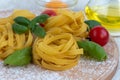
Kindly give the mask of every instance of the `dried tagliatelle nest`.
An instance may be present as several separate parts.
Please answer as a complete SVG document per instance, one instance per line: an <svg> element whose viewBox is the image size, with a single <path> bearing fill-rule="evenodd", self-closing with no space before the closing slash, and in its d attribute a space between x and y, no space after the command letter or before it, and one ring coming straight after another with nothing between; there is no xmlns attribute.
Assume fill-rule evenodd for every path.
<svg viewBox="0 0 120 80"><path fill-rule="evenodd" d="M0 59L4 59L10 55L12 53L17 50L27 47L31 46L33 41L33 37L31 32L29 31L26 33L20 35L13 32L12 27L12 23L14 22L13 19L18 16L23 16L29 18L29 19L35 17L35 15L30 12L26 10L19 10L17 11L16 11L10 16L9 17L0 19Z"/></svg>
<svg viewBox="0 0 120 80"><path fill-rule="evenodd" d="M65 70L71 68L77 64L80 58L80 54L83 54L83 49L79 49L77 45L75 40L71 34L67 33L64 33L55 35L51 34L47 34L44 39L37 38L35 42L34 41L33 50L33 54L34 62L39 65L45 68L53 70Z"/></svg>
<svg viewBox="0 0 120 80"><path fill-rule="evenodd" d="M88 36L88 32L87 31L88 25L84 23L84 16L82 11L76 12L68 10L62 9L63 10L58 10L57 12L57 16L50 17L47 21L45 27L46 31L53 33L55 32L55 33L59 31L62 33L66 32L72 34L76 40L79 40L87 37Z"/></svg>
<svg viewBox="0 0 120 80"><path fill-rule="evenodd" d="M58 10L57 15L57 16L50 17L47 21L45 25L45 28L47 32L47 34L44 39L38 38L36 39L33 46L33 57L34 63L39 65L47 69L54 70L65 70L69 69L73 67L77 64L80 59L80 55L83 54L83 49L81 48L79 49L77 44L76 41L77 40L84 39L86 38L88 33L87 32L87 26L84 22L84 17L82 13L83 12L75 12L67 10Z"/></svg>

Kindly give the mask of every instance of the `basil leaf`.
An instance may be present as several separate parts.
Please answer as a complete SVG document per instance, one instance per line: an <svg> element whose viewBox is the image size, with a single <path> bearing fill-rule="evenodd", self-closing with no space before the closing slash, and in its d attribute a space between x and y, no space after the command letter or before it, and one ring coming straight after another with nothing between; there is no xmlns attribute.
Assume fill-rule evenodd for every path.
<svg viewBox="0 0 120 80"><path fill-rule="evenodd" d="M42 15L36 17L31 21L38 23L43 23L50 17L46 14L40 14Z"/></svg>
<svg viewBox="0 0 120 80"><path fill-rule="evenodd" d="M49 17L49 16L45 14L41 14L41 15L34 18L31 22L29 26L32 31L34 29L36 24L39 23L44 23Z"/></svg>
<svg viewBox="0 0 120 80"><path fill-rule="evenodd" d="M42 26L36 25L33 31L33 32L36 36L41 37L43 38L46 34L45 30L43 29L45 28L40 27Z"/></svg>
<svg viewBox="0 0 120 80"><path fill-rule="evenodd" d="M15 33L21 34L27 32L29 29L25 26L15 23L12 25L12 28Z"/></svg>
<svg viewBox="0 0 120 80"><path fill-rule="evenodd" d="M90 41L84 40L86 41L77 41L77 43L79 47L84 49L85 53L86 54L91 57L98 60L98 61L102 61L106 59L107 59L107 54L104 49L104 48L97 44L97 43Z"/></svg>
<svg viewBox="0 0 120 80"><path fill-rule="evenodd" d="M30 47L25 48L20 50L18 50L14 52L4 60L4 64L6 65L15 66L23 66L29 64L32 58L31 54L33 53L31 53L32 51L31 52L32 48Z"/></svg>
<svg viewBox="0 0 120 80"><path fill-rule="evenodd" d="M101 23L95 20L86 20L85 22L89 27L91 29L96 26L101 25Z"/></svg>
<svg viewBox="0 0 120 80"><path fill-rule="evenodd" d="M17 23L21 25L28 26L30 22L30 20L24 17L20 16L18 18L17 16L14 20L16 24Z"/></svg>

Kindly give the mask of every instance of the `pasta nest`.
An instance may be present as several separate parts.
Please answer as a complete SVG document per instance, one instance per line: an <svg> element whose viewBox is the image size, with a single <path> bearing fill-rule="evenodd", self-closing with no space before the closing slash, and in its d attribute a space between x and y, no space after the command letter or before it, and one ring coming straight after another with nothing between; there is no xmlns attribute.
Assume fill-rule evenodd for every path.
<svg viewBox="0 0 120 80"><path fill-rule="evenodd" d="M88 35L87 29L88 25L84 23L84 16L82 12L81 11L79 12L75 12L67 10L63 10L65 9L61 10L58 10L57 13L59 15L51 17L47 20L47 21L45 25L46 32L47 31L51 31L52 29L52 33L54 29L54 32L56 28L57 30L55 31L59 30L57 29L60 28L59 31L61 28L61 33L65 33L64 32L72 34L76 40L78 40L86 38Z"/></svg>
<svg viewBox="0 0 120 80"><path fill-rule="evenodd" d="M1 18L0 21L0 59L5 59L7 57L15 51L29 46L32 46L33 38L32 34L29 30L27 33L23 34L19 35L21 34L15 34L12 29L12 25L14 22L14 18L19 17L17 16L22 16L27 18L30 19L34 18L35 16L36 15L32 13L27 10L17 10L15 11L14 11L12 15L8 17L4 18Z"/></svg>
<svg viewBox="0 0 120 80"><path fill-rule="evenodd" d="M12 29L12 25L9 23L5 24L7 25L0 25L0 59L4 59L12 53L17 50L27 47L32 45L33 37L30 31L28 33L19 35L20 34L15 34Z"/></svg>
<svg viewBox="0 0 120 80"><path fill-rule="evenodd" d="M80 54L83 54L83 49L79 49L75 39L74 38L70 33L52 34L50 34L50 33L46 35L44 39L38 38L35 40L33 47L33 57L34 63L39 65L43 67L44 68L52 70L65 70L71 68L77 64L80 58Z"/></svg>

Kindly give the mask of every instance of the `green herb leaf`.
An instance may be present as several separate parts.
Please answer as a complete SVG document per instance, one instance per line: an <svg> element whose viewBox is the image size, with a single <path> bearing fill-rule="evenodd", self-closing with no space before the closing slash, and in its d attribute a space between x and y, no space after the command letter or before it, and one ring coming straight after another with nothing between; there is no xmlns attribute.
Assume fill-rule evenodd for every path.
<svg viewBox="0 0 120 80"><path fill-rule="evenodd" d="M91 29L96 26L101 25L101 23L95 20L86 20L85 22L89 27Z"/></svg>
<svg viewBox="0 0 120 80"><path fill-rule="evenodd" d="M39 23L44 23L49 17L49 16L45 14L41 14L41 15L34 18L31 22L29 26L31 30L34 30L36 24Z"/></svg>
<svg viewBox="0 0 120 80"><path fill-rule="evenodd" d="M33 31L33 32L36 36L41 37L43 38L46 34L46 33L44 29L45 28L43 28L38 25L36 25Z"/></svg>
<svg viewBox="0 0 120 80"><path fill-rule="evenodd" d="M22 66L26 65L30 63L32 57L31 54L32 51L30 50L32 50L31 47L28 47L20 50L18 50L14 52L4 60L4 64L6 65L15 66Z"/></svg>
<svg viewBox="0 0 120 80"><path fill-rule="evenodd" d="M104 48L97 44L97 43L90 41L84 40L86 41L77 41L77 43L79 47L84 49L85 53L86 54L91 57L98 60L98 61L102 61L106 59L107 58L107 54L104 49Z"/></svg>
<svg viewBox="0 0 120 80"><path fill-rule="evenodd" d="M25 26L15 23L12 25L12 28L15 33L21 34L27 32L29 29Z"/></svg>
<svg viewBox="0 0 120 80"><path fill-rule="evenodd" d="M45 30L43 30L45 29L37 25L37 23L44 23L49 17L49 16L45 14L41 14L43 15L38 16L32 20L29 26L31 31L36 35L36 36L41 37L43 38L46 34Z"/></svg>
<svg viewBox="0 0 120 80"><path fill-rule="evenodd" d="M24 17L20 16L18 18L17 16L14 20L16 24L17 23L21 25L28 26L30 22L30 20Z"/></svg>
<svg viewBox="0 0 120 80"><path fill-rule="evenodd" d="M36 22L37 23L43 23L50 17L46 14L42 14L39 16L35 17L32 21Z"/></svg>

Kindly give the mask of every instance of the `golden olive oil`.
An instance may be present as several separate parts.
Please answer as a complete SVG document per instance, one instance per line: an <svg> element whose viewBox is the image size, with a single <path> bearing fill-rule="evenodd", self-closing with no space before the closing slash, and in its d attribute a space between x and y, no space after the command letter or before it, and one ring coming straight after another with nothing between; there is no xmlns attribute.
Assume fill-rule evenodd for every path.
<svg viewBox="0 0 120 80"><path fill-rule="evenodd" d="M106 5L104 6L96 6L92 7L86 6L85 10L87 18L89 19L96 20L102 23L102 25L106 28L111 32L120 32L120 6L115 6L117 7L113 6Z"/></svg>

